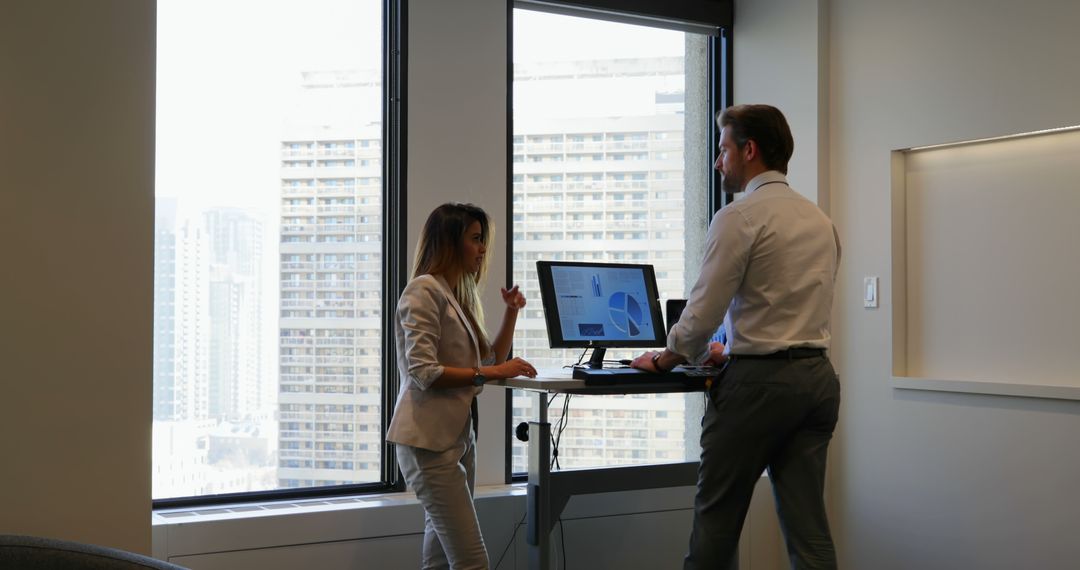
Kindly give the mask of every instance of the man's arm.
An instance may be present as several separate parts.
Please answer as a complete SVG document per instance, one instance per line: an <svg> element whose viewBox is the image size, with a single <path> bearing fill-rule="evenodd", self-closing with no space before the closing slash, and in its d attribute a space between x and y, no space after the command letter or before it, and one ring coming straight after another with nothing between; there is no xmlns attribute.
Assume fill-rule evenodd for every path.
<svg viewBox="0 0 1080 570"><path fill-rule="evenodd" d="M700 363L709 358L709 341L721 323L736 292L743 279L749 259L753 238L749 225L738 209L727 207L717 213L710 227L707 237L704 260L700 273L678 322L673 326L667 340L667 351L684 356L689 362Z"/></svg>
<svg viewBox="0 0 1080 570"><path fill-rule="evenodd" d="M661 352L647 352L634 359L631 366L652 372L669 370L684 362L701 363L705 362L718 363L719 359L710 349L723 351L723 345L713 342L718 348L712 347L709 341L721 323L745 272L753 239L748 225L740 212L733 208L724 208L715 215L708 231L703 266L679 320L672 328L667 339L667 347Z"/></svg>

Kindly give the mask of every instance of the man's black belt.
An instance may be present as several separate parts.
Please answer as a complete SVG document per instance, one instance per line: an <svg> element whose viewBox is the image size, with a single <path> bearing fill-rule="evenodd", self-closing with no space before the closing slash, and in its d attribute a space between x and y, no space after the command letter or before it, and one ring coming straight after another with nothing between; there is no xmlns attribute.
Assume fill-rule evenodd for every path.
<svg viewBox="0 0 1080 570"><path fill-rule="evenodd" d="M729 356L732 360L745 359L800 359L820 357L825 355L825 349L821 348L797 347L766 354L733 354Z"/></svg>

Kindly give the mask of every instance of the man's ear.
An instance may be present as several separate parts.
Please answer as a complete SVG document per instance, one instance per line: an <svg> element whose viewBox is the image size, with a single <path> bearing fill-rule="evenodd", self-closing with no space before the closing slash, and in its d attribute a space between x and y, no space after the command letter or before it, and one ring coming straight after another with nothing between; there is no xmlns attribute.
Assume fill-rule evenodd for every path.
<svg viewBox="0 0 1080 570"><path fill-rule="evenodd" d="M743 148L744 158L746 162L752 162L756 158L760 156L758 145L754 139L748 139Z"/></svg>

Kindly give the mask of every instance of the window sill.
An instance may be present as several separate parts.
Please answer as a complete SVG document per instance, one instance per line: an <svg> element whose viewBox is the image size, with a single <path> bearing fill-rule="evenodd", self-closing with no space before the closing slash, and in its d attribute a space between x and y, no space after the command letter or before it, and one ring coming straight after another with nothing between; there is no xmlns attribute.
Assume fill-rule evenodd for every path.
<svg viewBox="0 0 1080 570"><path fill-rule="evenodd" d="M892 376L892 384L895 388L909 390L917 390L1020 397L1071 400L1080 400L1080 386L1045 384L1025 384L995 381L940 379L913 377L904 377Z"/></svg>
<svg viewBox="0 0 1080 570"><path fill-rule="evenodd" d="M419 504L413 492L399 492L397 493L371 494L290 501L286 500L255 503L239 503L221 506L193 507L170 509L155 509L152 514L152 522L154 526L184 523L233 520L271 516L278 516L377 508L405 507ZM524 496L526 492L524 484L482 486L477 488L475 497L478 501L503 497Z"/></svg>

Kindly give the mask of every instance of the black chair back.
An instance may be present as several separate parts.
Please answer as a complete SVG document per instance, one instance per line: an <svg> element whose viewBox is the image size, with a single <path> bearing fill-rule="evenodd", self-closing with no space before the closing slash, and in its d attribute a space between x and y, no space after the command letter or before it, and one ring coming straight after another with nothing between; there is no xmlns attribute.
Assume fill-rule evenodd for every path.
<svg viewBox="0 0 1080 570"><path fill-rule="evenodd" d="M185 570L183 567L145 556L118 549L63 540L21 535L0 535L0 568L8 568L24 570Z"/></svg>

